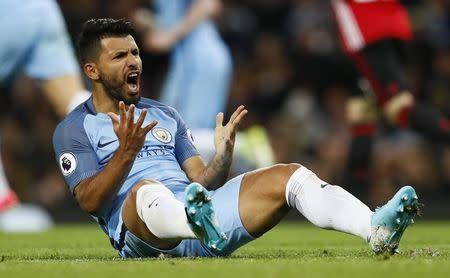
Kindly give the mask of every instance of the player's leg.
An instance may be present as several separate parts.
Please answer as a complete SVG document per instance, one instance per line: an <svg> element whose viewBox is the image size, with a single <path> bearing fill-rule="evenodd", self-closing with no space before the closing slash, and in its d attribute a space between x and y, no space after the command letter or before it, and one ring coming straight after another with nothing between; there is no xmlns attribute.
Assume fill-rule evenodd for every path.
<svg viewBox="0 0 450 278"><path fill-rule="evenodd" d="M40 14L46 13L45 19L40 24L39 35L35 40L34 44L28 56L28 59L24 68L26 73L35 79L42 80L42 89L51 104L60 117L63 117L74 108L89 97L90 93L85 90L80 73L79 65L75 56L73 47L66 29L64 19L56 2L48 1L35 8L35 13Z"/></svg>
<svg viewBox="0 0 450 278"><path fill-rule="evenodd" d="M14 191L10 187L2 164L1 155L0 157L0 231L13 233L18 232L40 232L48 229L53 225L53 221L46 211L36 206L29 204L21 204Z"/></svg>
<svg viewBox="0 0 450 278"><path fill-rule="evenodd" d="M411 127L429 138L449 144L450 140L450 122L435 109L420 103L415 103L414 98L407 83L397 50L390 38L399 38L395 42L411 39L411 30L406 10L398 1L380 4L380 1L373 1L369 4L364 3L334 0L332 6L335 14L340 37L346 52L350 54L362 75L368 79L376 96L378 103L382 108L384 116L392 124L403 127ZM373 21L388 16L393 25L386 25L377 30L373 29ZM373 36L375 33L376 37L372 38L369 45L366 41L367 37ZM369 8L372 21L365 15L369 14Z"/></svg>
<svg viewBox="0 0 450 278"><path fill-rule="evenodd" d="M368 95L364 96L365 100L350 100L348 107L348 119L352 129L352 142L348 159L349 163L349 185L354 189L356 183L361 183L357 186L365 187L369 184L370 162L376 129L375 123L376 119L370 111L375 110L373 106L382 105L401 90L405 90L406 86L406 82L401 69L400 64L397 60L389 41L384 40L366 46L361 50L348 53L356 66L360 74L365 77L369 83L374 96Z"/></svg>
<svg viewBox="0 0 450 278"><path fill-rule="evenodd" d="M277 224L289 212L290 208L286 202L285 193L285 189L290 177L300 166L298 165L283 165L279 164L271 167L259 169L251 172L246 173L242 181L239 196L239 212L241 219L243 225L250 234L255 237L259 237Z"/></svg>
<svg viewBox="0 0 450 278"><path fill-rule="evenodd" d="M1 63L0 68L0 87L8 86L15 75L21 68L29 55L40 29L39 21L43 19L34 15L32 6L37 4L34 2L29 2L18 5L13 1L2 1L0 9L0 41L2 41L2 46L0 50ZM47 213L43 210L31 205L21 205L14 191L12 190L5 174L0 155L0 230L10 232L30 232L41 231L49 228L53 224Z"/></svg>
<svg viewBox="0 0 450 278"><path fill-rule="evenodd" d="M347 187L358 196L367 199L368 192L368 188L370 184L370 163L372 159L372 154L377 117L374 106L366 93L368 92L366 84L360 84L362 79L359 77L355 77L353 87L349 88L352 95L347 102L346 107L346 117L351 129L352 138L347 159L347 167L344 180ZM359 61L357 53L366 46L366 39L365 35L367 27L365 21L361 22L361 19L357 16L360 6L356 3L340 0L332 0L331 5L340 41L346 55L352 58L354 64ZM361 66L354 69L360 74Z"/></svg>
<svg viewBox="0 0 450 278"><path fill-rule="evenodd" d="M450 120L446 118L436 109L427 104L415 101L414 96L408 91L400 93L388 101L383 107L384 116L389 120L390 123L403 128L408 127L413 129L429 139L449 145L450 143Z"/></svg>
<svg viewBox="0 0 450 278"><path fill-rule="evenodd" d="M358 197L366 199L368 194L368 188L370 184L370 176L371 163L374 139L377 129L376 123L377 119L376 109L375 105L368 101L367 98L362 95L350 97L346 105L346 117L351 129L352 138L347 160L347 168L345 181L348 188Z"/></svg>
<svg viewBox="0 0 450 278"><path fill-rule="evenodd" d="M409 127L429 138L446 144L450 144L450 122L445 118L435 109L426 104L415 101L414 97L410 91L402 69L397 42L402 43L398 41L384 40L365 47L358 56L354 56L356 62L362 74L367 77L375 93L378 103L381 107L384 116L390 124L400 127Z"/></svg>
<svg viewBox="0 0 450 278"><path fill-rule="evenodd" d="M53 108L58 114L60 117L64 117L79 105L90 97L91 93L84 88L82 81L79 75L73 74L75 75L68 75L60 76L43 81L42 85L43 91Z"/></svg>
<svg viewBox="0 0 450 278"><path fill-rule="evenodd" d="M0 214L8 209L13 207L19 204L19 201L15 193L11 190L5 174L2 161L0 155Z"/></svg>
<svg viewBox="0 0 450 278"><path fill-rule="evenodd" d="M241 225L238 206L239 191L242 175L229 181L216 191L209 192L198 183L191 183L184 192L179 192L176 197L159 182L151 180L144 180L136 184L125 200L122 209L122 220L129 232L125 238L125 245L121 254L126 257L158 256L161 252L174 256L225 256L230 254L236 249L254 238ZM216 219L215 214L220 218L220 224Z"/></svg>
<svg viewBox="0 0 450 278"><path fill-rule="evenodd" d="M393 198L389 203L375 213L355 197L340 187L321 180L308 169L297 164L279 165L247 173L242 182L239 201L239 210L243 225L252 236L260 236L276 225L291 208L295 208L314 224L322 228L337 230L358 236L372 244L372 248L377 252L383 250L394 251L397 246L403 232L417 212L417 201L415 193L411 187L403 188Z"/></svg>
<svg viewBox="0 0 450 278"><path fill-rule="evenodd" d="M136 184L126 197L122 209L122 216L123 222L129 231L143 240L151 246L162 249L170 249L178 245L181 239L192 238L197 238L190 226L185 210L184 204L175 198L174 194L158 181L154 180L143 180Z"/></svg>
<svg viewBox="0 0 450 278"><path fill-rule="evenodd" d="M251 235L260 236L269 230L279 222L291 208L295 208L314 224L323 228L329 228L354 234L366 239L370 236L370 218L372 214L370 209L350 194L340 187L331 185L325 182L311 178L314 174L304 167L297 164L279 165L247 173L242 182L239 205L243 224Z"/></svg>

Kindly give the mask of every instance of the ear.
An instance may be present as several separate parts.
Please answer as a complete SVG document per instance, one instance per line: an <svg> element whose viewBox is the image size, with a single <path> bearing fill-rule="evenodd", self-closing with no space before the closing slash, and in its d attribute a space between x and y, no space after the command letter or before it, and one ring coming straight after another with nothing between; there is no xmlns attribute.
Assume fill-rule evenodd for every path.
<svg viewBox="0 0 450 278"><path fill-rule="evenodd" d="M85 74L86 74L89 79L94 80L98 80L100 77L99 71L96 64L94 63L87 63L83 65L83 70Z"/></svg>

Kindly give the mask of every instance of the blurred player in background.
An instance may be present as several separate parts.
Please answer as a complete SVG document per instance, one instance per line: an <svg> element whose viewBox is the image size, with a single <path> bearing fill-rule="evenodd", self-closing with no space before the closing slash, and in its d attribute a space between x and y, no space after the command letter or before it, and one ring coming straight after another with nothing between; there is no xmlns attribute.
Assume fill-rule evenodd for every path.
<svg viewBox="0 0 450 278"><path fill-rule="evenodd" d="M80 103L89 97L90 93L85 90L79 70L79 65L74 54L73 50L60 9L54 0L28 0L24 1L2 0L0 4L0 88L8 90L8 86L12 83L17 74L22 72L40 82L44 94L59 116L63 117ZM21 205L16 195L10 187L6 177L0 159L0 231L37 231L51 226L51 220L44 211L29 205Z"/></svg>
<svg viewBox="0 0 450 278"><path fill-rule="evenodd" d="M221 0L178 0L172 1L154 0L149 2L153 9L154 13L144 8L137 9L132 17L133 22L142 37L144 50L155 53L171 51L168 75L164 85L160 101L177 109L191 130L199 148L199 152L206 158L211 158L214 154L213 137L214 139L215 116L218 112L226 110L232 71L232 59L227 46L222 39L215 24L212 20L219 15L222 9ZM236 160L232 167L234 173L273 164L273 153L265 131L262 127L251 127L244 133L237 133Z"/></svg>
<svg viewBox="0 0 450 278"><path fill-rule="evenodd" d="M183 117L190 128L195 129L213 129L215 125L214 117L219 112L224 110L227 104L232 64L232 60L228 48L223 41L212 19L220 13L221 9L220 0L178 0L172 1L154 0L150 3L154 8L154 16L146 8L137 10L134 17L134 21L138 31L143 35L144 50L155 52L171 52L168 76L163 89L161 97L162 102L177 109Z"/></svg>
<svg viewBox="0 0 450 278"><path fill-rule="evenodd" d="M405 76L400 52L402 44L412 39L412 33L407 11L400 1L394 0L332 0L332 6L339 31L340 38L345 52L353 61L362 76L367 79L374 94L373 100L368 96L358 95L351 97L347 104L347 117L352 127L353 138L349 156L349 186L358 186L361 193L365 194L370 176L369 172L373 143L373 137L376 133L377 106L388 124L403 128L408 127L415 130L431 140L448 145L450 141L450 122L439 114L437 110L415 100Z"/></svg>

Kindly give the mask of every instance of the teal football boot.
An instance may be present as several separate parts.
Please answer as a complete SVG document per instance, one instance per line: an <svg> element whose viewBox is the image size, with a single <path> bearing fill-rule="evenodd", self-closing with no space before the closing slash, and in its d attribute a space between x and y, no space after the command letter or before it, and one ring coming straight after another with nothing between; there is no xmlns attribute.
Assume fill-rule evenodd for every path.
<svg viewBox="0 0 450 278"><path fill-rule="evenodd" d="M198 183L192 183L185 189L185 205L186 213L192 229L199 239L210 249L216 251L221 251L225 246L227 238L225 234L221 230L215 216L211 200L210 194L203 186Z"/></svg>
<svg viewBox="0 0 450 278"><path fill-rule="evenodd" d="M401 238L405 230L409 225L414 223L414 217L420 213L420 209L422 205L418 201L417 195L414 189L410 186L404 186L383 206L381 208L377 208L371 218L372 231L369 243L376 254L387 252L391 254L399 253L398 248Z"/></svg>

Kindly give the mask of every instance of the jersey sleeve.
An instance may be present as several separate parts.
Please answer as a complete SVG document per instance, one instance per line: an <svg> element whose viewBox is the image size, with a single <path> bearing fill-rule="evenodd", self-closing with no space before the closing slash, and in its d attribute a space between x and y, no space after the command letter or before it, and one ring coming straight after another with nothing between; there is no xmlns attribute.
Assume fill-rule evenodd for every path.
<svg viewBox="0 0 450 278"><path fill-rule="evenodd" d="M176 158L180 165L188 158L193 156L200 155L196 148L194 144L193 138L191 133L182 119L178 112L173 109L174 117L177 123L177 131L175 137L175 154Z"/></svg>
<svg viewBox="0 0 450 278"><path fill-rule="evenodd" d="M53 138L53 145L57 162L61 172L64 177L65 181L72 193L73 193L76 186L83 180L93 176L99 172L100 170L97 157L91 145L82 123L75 121L70 123L66 123L58 126L55 131Z"/></svg>

